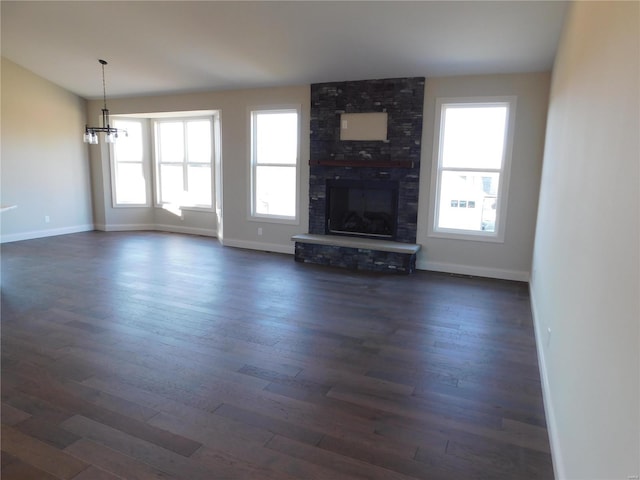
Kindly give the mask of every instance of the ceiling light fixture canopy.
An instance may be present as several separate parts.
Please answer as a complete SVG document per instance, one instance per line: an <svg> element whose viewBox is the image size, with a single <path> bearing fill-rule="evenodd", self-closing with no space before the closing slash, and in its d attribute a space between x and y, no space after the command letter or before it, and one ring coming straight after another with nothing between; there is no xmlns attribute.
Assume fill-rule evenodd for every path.
<svg viewBox="0 0 640 480"><path fill-rule="evenodd" d="M94 144L98 144L98 133L101 132L105 133L105 143L115 143L119 133L123 133L126 137L128 135L126 130L114 128L110 126L109 110L107 109L106 96L106 86L104 68L107 63L105 60L99 59L102 69L103 93L103 97L104 105L102 109L102 127L90 127L86 124L83 139L85 143Z"/></svg>

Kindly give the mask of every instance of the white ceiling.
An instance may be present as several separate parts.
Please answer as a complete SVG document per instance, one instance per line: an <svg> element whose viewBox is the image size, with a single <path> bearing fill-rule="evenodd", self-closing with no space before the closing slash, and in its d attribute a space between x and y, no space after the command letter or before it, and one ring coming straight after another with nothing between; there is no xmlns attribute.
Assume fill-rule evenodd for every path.
<svg viewBox="0 0 640 480"><path fill-rule="evenodd" d="M102 97L102 84L99 57L110 62L106 69L107 93L108 97L188 92L396 77L528 72L550 70L561 31L566 2L552 1L290 1L223 2L211 1L173 1L39 2L2 0L1 5L1 55L84 98Z"/></svg>

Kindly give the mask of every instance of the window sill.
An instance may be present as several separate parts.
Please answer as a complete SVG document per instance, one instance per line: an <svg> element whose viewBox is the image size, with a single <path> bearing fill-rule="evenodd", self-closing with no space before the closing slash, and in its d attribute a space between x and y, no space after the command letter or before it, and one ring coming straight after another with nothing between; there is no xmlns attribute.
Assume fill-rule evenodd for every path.
<svg viewBox="0 0 640 480"><path fill-rule="evenodd" d="M504 234L489 234L480 232L460 231L428 231L428 237L435 238L449 239L470 241L492 243L504 243Z"/></svg>
<svg viewBox="0 0 640 480"><path fill-rule="evenodd" d="M215 208L211 207L200 207L187 206L183 207L180 207L181 210L186 211L190 211L206 213L215 213Z"/></svg>
<svg viewBox="0 0 640 480"><path fill-rule="evenodd" d="M155 208L162 210L190 211L206 213L216 213L215 208L211 207L203 207L187 206L183 206L168 204L162 205L155 205Z"/></svg>
<svg viewBox="0 0 640 480"><path fill-rule="evenodd" d="M130 204L124 203L120 203L122 204L112 204L112 208L116 209L127 208L150 208L151 204L150 203L142 204L136 204L132 203Z"/></svg>
<svg viewBox="0 0 640 480"><path fill-rule="evenodd" d="M300 225L300 220L297 218L291 218L271 216L258 216L252 215L247 218L248 221L263 223L270 223L275 224L290 225L295 226Z"/></svg>

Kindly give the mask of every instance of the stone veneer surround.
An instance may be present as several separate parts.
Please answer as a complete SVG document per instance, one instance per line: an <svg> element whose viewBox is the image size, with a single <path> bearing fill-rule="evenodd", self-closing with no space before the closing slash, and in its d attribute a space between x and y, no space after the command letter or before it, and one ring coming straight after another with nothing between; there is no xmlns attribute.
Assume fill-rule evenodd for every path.
<svg viewBox="0 0 640 480"><path fill-rule="evenodd" d="M422 129L423 121L424 77L311 84L311 111L309 215L309 234L325 234L326 184L329 179L357 180L370 182L381 181L398 181L399 187L397 229L396 242L415 243L417 232L417 216ZM387 141L340 141L340 113L364 113L369 112L388 112ZM339 162L346 162L342 167Z"/></svg>
<svg viewBox="0 0 640 480"><path fill-rule="evenodd" d="M327 180L335 179L356 180L367 182L388 181L398 181L398 212L396 242L414 244L417 236L417 223L421 144L425 77L404 78L313 84L311 90L309 217L309 234L324 235L326 231L325 221ZM340 141L340 114L345 113L366 113L371 112L388 112L387 141ZM296 244L296 260L314 263L327 263L325 256L331 250L333 257L340 249L327 246L314 246L311 256L304 254L303 247Z"/></svg>
<svg viewBox="0 0 640 480"><path fill-rule="evenodd" d="M425 77L405 78L311 84L310 158L311 164L328 160L341 161L361 160L366 166L367 159L373 162L398 162L407 161L420 163ZM387 141L344 141L340 139L340 114L345 113L370 113L373 112L386 112L388 116Z"/></svg>

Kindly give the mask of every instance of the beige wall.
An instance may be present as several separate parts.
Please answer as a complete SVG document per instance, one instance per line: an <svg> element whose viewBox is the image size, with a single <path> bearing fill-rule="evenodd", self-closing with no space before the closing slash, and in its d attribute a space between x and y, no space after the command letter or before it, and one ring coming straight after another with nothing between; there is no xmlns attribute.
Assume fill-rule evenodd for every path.
<svg viewBox="0 0 640 480"><path fill-rule="evenodd" d="M422 152L418 231L418 242L423 246L417 261L418 268L509 279L527 281L530 273L544 139L550 79L550 73L532 73L526 74L467 76L428 78L426 82ZM517 96L517 102L514 138L504 243L485 242L429 237L427 233L431 198L431 177L432 173L436 99L442 97L480 97L484 96Z"/></svg>
<svg viewBox="0 0 640 480"><path fill-rule="evenodd" d="M533 264L531 287L547 414L558 479L626 479L640 476L640 253L639 136L640 128L639 27L640 11L638 2L575 2L570 9L553 74Z"/></svg>
<svg viewBox="0 0 640 480"><path fill-rule="evenodd" d="M217 235L225 245L293 253L292 235L306 232L308 228L309 114L310 91L309 86L243 90L120 99L109 100L108 105L112 115L125 114L144 114L160 112L178 112L198 110L221 110L222 204L222 224L218 224L215 213L184 211L184 219L155 208L112 208L108 153L105 145L91 146L92 179L96 209L96 223L107 230L133 228L139 225L153 225L168 229L198 233L210 232ZM300 220L299 225L287 225L249 220L249 201L250 177L249 172L250 118L249 114L251 107L276 106L281 105L299 105L302 111L300 142L300 173L299 195ZM101 101L90 101L89 106L89 118L99 118ZM262 228L262 235L258 235L258 228Z"/></svg>
<svg viewBox="0 0 640 480"><path fill-rule="evenodd" d="M549 80L547 73L434 78L426 82L418 242L424 246L418 260L418 268L527 280L529 276ZM25 133L33 123L28 117L40 111L40 102L31 101L39 98L39 82L77 103L76 118L56 124L66 133L60 136L71 140L72 148L80 152L65 158L63 164L89 151L91 160L67 163L71 169L60 183L66 196L76 192L87 195L87 165L91 166L92 219L85 200L78 202L85 207L85 222L106 230L162 229L219 236L226 245L293 253L292 234L308 232L309 86L214 92L119 99L110 99L108 103L112 115L201 110L221 110L221 170L223 215L221 224L215 213L185 210L180 217L158 208L113 208L108 146L103 141L97 146L85 146L78 139L85 121L82 110L83 101L36 77L31 82L16 78L12 84L22 86L12 105L3 104L4 124L22 123ZM436 97L517 95L518 101L510 193L505 243L497 244L431 238L426 235L428 214L435 105ZM249 221L249 109L254 106L283 105L299 104L302 108L300 162L300 224L295 226ZM7 168L3 180L4 194L12 190L4 184L11 183L15 190L23 191L40 176L43 182L55 177L41 168L42 156L32 156L34 175L5 182L16 169ZM95 124L99 123L102 101L88 101L88 117ZM55 223L60 216L49 211L31 215L36 225L48 214ZM29 228L17 224L12 231L28 236L36 227ZM3 77L18 74L31 75L11 63L11 68ZM49 206L51 201L43 202L36 193L30 201ZM11 81L3 81L3 91L11 91ZM3 142L3 153L10 150L10 144ZM7 212L4 221L16 212ZM3 202L12 201L3 194Z"/></svg>
<svg viewBox="0 0 640 480"><path fill-rule="evenodd" d="M0 213L1 237L3 242L81 231L93 230L88 154L82 138L85 121L85 101L67 91L3 58L1 65L1 174L1 187L0 200L3 205L18 205L17 209ZM50 223L45 223L45 216L49 217Z"/></svg>

